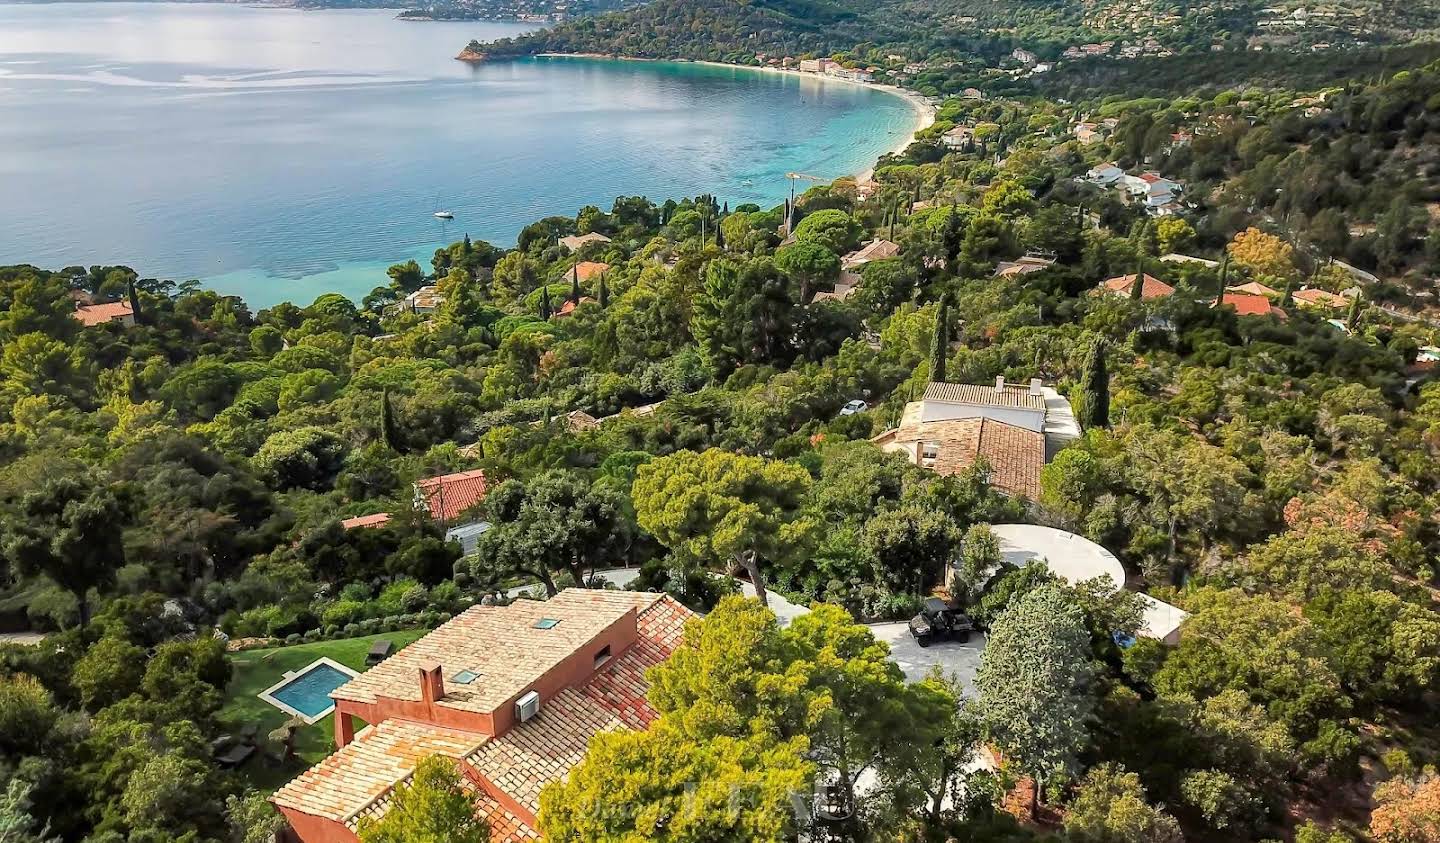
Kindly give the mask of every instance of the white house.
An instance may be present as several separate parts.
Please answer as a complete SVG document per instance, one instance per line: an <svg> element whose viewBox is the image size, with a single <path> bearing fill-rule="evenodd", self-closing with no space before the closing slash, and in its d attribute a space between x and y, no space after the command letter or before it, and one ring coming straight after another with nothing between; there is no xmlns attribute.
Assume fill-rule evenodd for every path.
<svg viewBox="0 0 1440 843"><path fill-rule="evenodd" d="M941 140L946 147L956 149L970 147L974 137L974 128L967 126L956 126L943 134Z"/></svg>
<svg viewBox="0 0 1440 843"><path fill-rule="evenodd" d="M1103 187L1107 187L1115 184L1126 175L1116 164L1107 162L1098 165L1087 171L1086 180Z"/></svg>

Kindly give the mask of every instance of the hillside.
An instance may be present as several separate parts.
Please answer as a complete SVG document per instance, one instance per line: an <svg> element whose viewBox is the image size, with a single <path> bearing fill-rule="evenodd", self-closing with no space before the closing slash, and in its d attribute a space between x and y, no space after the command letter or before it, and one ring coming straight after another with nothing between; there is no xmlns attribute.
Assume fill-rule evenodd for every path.
<svg viewBox="0 0 1440 843"><path fill-rule="evenodd" d="M1306 6L1298 2L1268 4L1255 0L1213 0L1181 7L1163 0L1064 0L1058 3L1021 0L938 2L934 0L881 0L867 5L847 0L767 0L750 3L737 0L657 0L645 6L595 18L577 19L533 35L488 44L472 43L470 50L492 56L510 56L552 51L586 52L654 58L753 60L755 53L791 55L824 54L867 47L915 58L1001 54L1020 46L1044 59L1059 59L1068 47L1091 42L1111 43L1111 56L1120 56L1127 47L1150 54L1268 49L1292 51L1408 43L1440 36L1440 5L1431 0L1413 5L1366 1L1342 6Z"/></svg>

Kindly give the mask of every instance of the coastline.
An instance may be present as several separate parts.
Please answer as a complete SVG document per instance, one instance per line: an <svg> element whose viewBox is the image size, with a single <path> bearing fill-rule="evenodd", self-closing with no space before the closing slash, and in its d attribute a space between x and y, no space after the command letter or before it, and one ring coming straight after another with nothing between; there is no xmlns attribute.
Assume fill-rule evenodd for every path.
<svg viewBox="0 0 1440 843"><path fill-rule="evenodd" d="M816 79L829 83L839 83L879 91L903 99L910 105L915 117L915 123L907 136L886 154L901 154L915 139L918 134L935 123L938 109L918 93L897 86L866 82L778 67L745 65L711 61L674 60L618 56L590 53L552 53L536 53L534 58L574 58L648 62L672 61L676 63L693 64L729 69L736 69ZM856 182L864 183L872 179L876 167L873 162L868 168L852 176Z"/></svg>

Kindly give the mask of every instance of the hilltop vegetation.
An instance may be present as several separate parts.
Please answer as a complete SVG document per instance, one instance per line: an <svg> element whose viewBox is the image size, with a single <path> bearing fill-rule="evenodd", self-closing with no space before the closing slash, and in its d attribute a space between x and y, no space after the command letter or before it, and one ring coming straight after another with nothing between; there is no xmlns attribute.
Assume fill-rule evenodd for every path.
<svg viewBox="0 0 1440 843"><path fill-rule="evenodd" d="M658 204L637 196L532 223L511 250L468 239L437 250L429 267L401 263L359 306L337 295L251 312L241 300L111 267L0 268L0 534L6 592L49 637L41 647L0 646L3 735L7 822L76 839L237 840L274 822L244 779L211 763L230 666L207 630L298 641L433 623L506 586L534 581L542 595L621 561L641 567L636 587L663 589L721 619L689 633L701 650L674 666L655 732L602 741L593 760L547 797L556 834L644 834L631 815L583 812L619 773L657 807L685 798L675 759L807 788L822 771L877 770L880 787L864 794L859 839L904 834L1021 841L1038 836L1003 813L1026 802L1016 780L1037 779L1053 832L1068 840L1337 839L1366 828L1385 840L1425 815L1440 741L1430 714L1440 667L1436 557L1440 547L1440 387L1418 355L1440 339L1429 323L1397 321L1377 303L1417 307L1440 261L1424 212L1435 201L1438 67L1425 68L1297 105L1288 93L1082 103L947 101L931 134L971 125L975 142L952 150L927 137L880 165L866 199L850 179L812 189L798 200L794 242L786 242L783 211L700 196ZM984 462L943 477L869 443L939 371L956 383L1044 378L1086 411L1087 433L1044 467L1034 508L996 491ZM1138 630L1139 610L1126 593L1060 585L1036 567L947 580L940 571L958 557L972 574L996 563L986 524L1033 518L1080 532L1116 552L1129 579L1192 613L1178 646L1116 643ZM948 586L994 634L972 707L941 682L906 684L858 619L904 618L938 585ZM427 519L401 515L383 528L343 531L341 517L412 510L413 480L477 467L493 486L477 514L495 525L467 558ZM1077 177L1106 158L1136 170L1145 160L1186 185L1189 208L1160 220ZM782 633L755 605L727 600L730 567L795 601L835 604ZM815 298L838 281L839 258L875 236L893 237L900 254L865 265L851 295ZM83 327L72 313L76 297L135 302L138 324ZM1224 285L1269 286L1286 318L1212 307ZM1111 276L1139 271L1167 281L1176 293L1151 301L1091 293ZM740 816L778 840L794 831L787 801L774 789ZM983 743L1001 747L1010 763L999 775L963 772L960 762ZM1294 297L1303 284L1352 296L1343 311L1308 310ZM777 690L732 713L715 694L740 680ZM995 264L1029 253L1054 255L1054 266L1000 278ZM1069 132L1076 117L1117 121L1105 139L1083 146ZM444 299L431 315L400 304L427 283ZM704 487L712 509L664 494L676 484ZM1382 276L1372 284L1326 263L1338 254ZM736 819L718 811L692 820L714 838ZM933 798L962 779L973 798L950 806ZM572 254L559 237L601 234ZM1161 261L1172 250L1217 263ZM837 415L855 397L867 411Z"/></svg>

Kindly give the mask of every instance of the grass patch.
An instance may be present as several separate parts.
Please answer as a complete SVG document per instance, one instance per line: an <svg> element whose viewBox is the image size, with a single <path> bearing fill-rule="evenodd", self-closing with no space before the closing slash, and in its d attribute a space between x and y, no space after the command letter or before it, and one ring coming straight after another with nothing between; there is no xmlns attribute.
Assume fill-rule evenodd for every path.
<svg viewBox="0 0 1440 843"><path fill-rule="evenodd" d="M362 673L365 669L365 658L374 641L385 639L392 641L396 651L426 634L428 629L415 629L340 640L323 641L284 647L251 650L230 654L234 675L226 690L226 702L217 716L225 729L237 732L249 724L258 724L261 738L289 721L288 715L256 696L280 680L287 671L295 671L324 656ZM297 761L282 767L271 767L260 757L253 758L240 771L258 791L272 792L304 769L321 760L334 751L333 716L328 716L312 725L301 727L296 736Z"/></svg>

